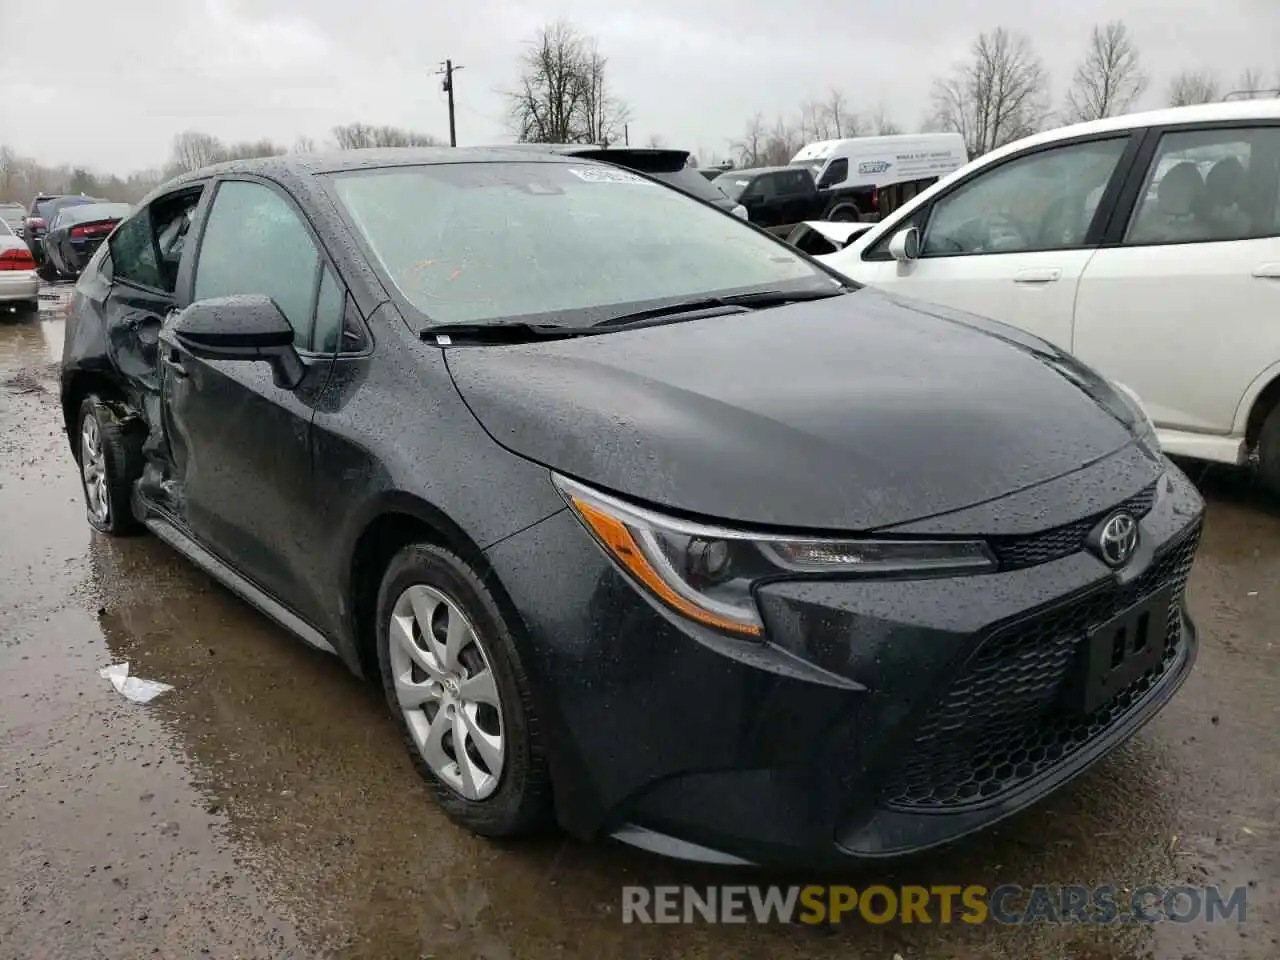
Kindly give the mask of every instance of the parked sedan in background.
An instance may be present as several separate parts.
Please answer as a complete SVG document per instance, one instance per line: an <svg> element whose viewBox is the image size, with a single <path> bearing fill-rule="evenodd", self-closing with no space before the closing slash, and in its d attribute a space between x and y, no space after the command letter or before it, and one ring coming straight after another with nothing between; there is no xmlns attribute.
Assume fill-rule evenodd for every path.
<svg viewBox="0 0 1280 960"><path fill-rule="evenodd" d="M39 268L43 271L45 264L45 254L43 239L49 223L57 213L65 207L83 204L102 203L107 201L82 195L43 195L38 195L31 201L24 224L24 238Z"/></svg>
<svg viewBox="0 0 1280 960"><path fill-rule="evenodd" d="M997 822L1081 774L1161 709L1190 672L1198 644L1183 598L1204 512L1194 486L1159 454L1149 422L1125 394L1051 345L1007 327L854 286L781 241L678 191L606 163L529 149L403 149L237 160L162 185L119 225L80 278L68 310L60 396L91 526L112 535L143 526L311 644L378 682L411 757L449 816L484 836L524 835L552 816L580 837L608 835L667 854L727 862L822 863L919 851Z"/></svg>
<svg viewBox="0 0 1280 960"><path fill-rule="evenodd" d="M1280 497L1280 263L1280 99L1227 102L1121 116L1047 131L992 151L933 186L825 261L856 281L1010 323L1060 346L1135 392L1156 423L1162 447L1168 454L1236 465L1257 459L1260 479Z"/></svg>
<svg viewBox="0 0 1280 960"><path fill-rule="evenodd" d="M102 202L65 206L54 214L42 239L47 262L58 277L77 277L100 244L131 210L131 204Z"/></svg>
<svg viewBox="0 0 1280 960"><path fill-rule="evenodd" d="M35 311L38 307L40 280L36 272L36 264L25 242L11 230L6 220L0 218L0 310Z"/></svg>

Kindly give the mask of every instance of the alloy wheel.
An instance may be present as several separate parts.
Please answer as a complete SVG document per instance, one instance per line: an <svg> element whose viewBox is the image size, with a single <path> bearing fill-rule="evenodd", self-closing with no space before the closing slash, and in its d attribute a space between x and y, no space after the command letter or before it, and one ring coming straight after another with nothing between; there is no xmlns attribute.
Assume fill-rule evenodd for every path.
<svg viewBox="0 0 1280 960"><path fill-rule="evenodd" d="M473 626L455 601L436 588L419 583L404 590L396 601L389 626L389 653L397 700L416 747L435 776L467 800L481 801L492 795L500 783L505 755L503 712L497 684L488 656Z"/></svg>
<svg viewBox="0 0 1280 960"><path fill-rule="evenodd" d="M101 431L96 417L91 414L84 416L81 429L80 459L88 509L93 518L104 525L110 521L109 486L106 461L103 449Z"/></svg>

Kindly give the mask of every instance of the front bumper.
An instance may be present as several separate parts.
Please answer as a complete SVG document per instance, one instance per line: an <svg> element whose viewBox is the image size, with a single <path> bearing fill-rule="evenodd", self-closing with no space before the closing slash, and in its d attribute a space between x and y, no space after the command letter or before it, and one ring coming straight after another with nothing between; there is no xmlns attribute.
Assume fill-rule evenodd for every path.
<svg viewBox="0 0 1280 960"><path fill-rule="evenodd" d="M40 279L35 271L5 271L0 273L0 302L23 301L33 301L38 299L40 287Z"/></svg>
<svg viewBox="0 0 1280 960"><path fill-rule="evenodd" d="M1197 637L1185 610L1184 589L1199 538L1203 504L1186 478L1171 466L1143 507L1140 550L1123 570L1112 571L1084 549L1044 562L977 576L908 580L836 580L772 583L757 592L769 639L760 645L700 629L655 606L615 569L569 512L562 512L489 550L490 563L528 627L524 654L547 735L559 819L575 835L611 834L665 852L708 860L814 864L911 853L959 838L1024 808L1082 772L1148 721L1176 691L1194 663ZM1059 705L1087 629L1160 589L1170 589L1171 624L1159 663L1094 715L1073 715Z"/></svg>

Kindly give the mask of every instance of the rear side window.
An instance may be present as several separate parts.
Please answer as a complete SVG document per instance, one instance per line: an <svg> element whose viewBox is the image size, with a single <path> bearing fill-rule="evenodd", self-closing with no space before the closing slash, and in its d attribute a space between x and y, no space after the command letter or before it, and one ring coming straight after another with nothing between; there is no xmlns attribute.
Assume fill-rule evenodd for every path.
<svg viewBox="0 0 1280 960"><path fill-rule="evenodd" d="M1142 245L1251 239L1280 235L1280 126L1200 130L1164 134L1155 152L1126 233L1125 244Z"/></svg>
<svg viewBox="0 0 1280 960"><path fill-rule="evenodd" d="M114 278L152 289L163 290L165 285L158 261L152 233L150 210L142 210L128 220L119 225L109 240L114 272Z"/></svg>
<svg viewBox="0 0 1280 960"><path fill-rule="evenodd" d="M316 296L320 258L308 230L290 204L278 193L263 184L245 181L225 181L217 189L200 244L195 277L194 300L241 294L259 294L271 297L295 331L295 345L304 349L309 341L311 318Z"/></svg>
<svg viewBox="0 0 1280 960"><path fill-rule="evenodd" d="M777 193L783 196L792 196L810 193L814 190L812 175L807 169L797 167L797 169L780 172L772 175Z"/></svg>

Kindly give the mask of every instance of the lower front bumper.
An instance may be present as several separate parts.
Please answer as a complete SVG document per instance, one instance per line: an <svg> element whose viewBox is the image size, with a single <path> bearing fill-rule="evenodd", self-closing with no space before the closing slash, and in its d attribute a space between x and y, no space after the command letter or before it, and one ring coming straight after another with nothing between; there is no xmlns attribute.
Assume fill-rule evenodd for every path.
<svg viewBox="0 0 1280 960"><path fill-rule="evenodd" d="M1083 550L1052 562L991 574L918 580L838 580L774 583L758 591L769 642L756 644L702 630L655 606L612 566L570 513L564 511L488 551L493 568L527 627L523 653L547 738L559 819L569 831L582 836L606 834L670 855L725 862L813 865L912 853L965 836L1030 805L1089 768L1153 717L1179 688L1196 659L1196 633L1183 607L1183 589L1198 540L1202 503L1185 477L1171 467L1141 525L1144 552L1117 573ZM1091 729L1056 719L1058 685L1088 626L1110 618L1113 606L1171 585L1173 614L1164 660ZM957 769L995 759L964 755L965 743L982 744L1012 719L1067 738L1046 756L1001 758L1017 766L983 775L999 778L998 790L966 795ZM990 674L955 737L937 718L992 655L1012 646L1019 675ZM939 780L922 790L914 775L937 767ZM999 700L1007 687L1022 698Z"/></svg>

